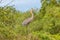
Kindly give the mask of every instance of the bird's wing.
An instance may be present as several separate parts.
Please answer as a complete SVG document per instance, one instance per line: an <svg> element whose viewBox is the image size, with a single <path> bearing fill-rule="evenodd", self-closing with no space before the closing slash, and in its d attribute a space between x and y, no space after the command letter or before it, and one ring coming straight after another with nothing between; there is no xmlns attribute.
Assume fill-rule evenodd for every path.
<svg viewBox="0 0 60 40"><path fill-rule="evenodd" d="M30 18L26 19L25 19L22 24L25 25L31 22L33 20Z"/></svg>

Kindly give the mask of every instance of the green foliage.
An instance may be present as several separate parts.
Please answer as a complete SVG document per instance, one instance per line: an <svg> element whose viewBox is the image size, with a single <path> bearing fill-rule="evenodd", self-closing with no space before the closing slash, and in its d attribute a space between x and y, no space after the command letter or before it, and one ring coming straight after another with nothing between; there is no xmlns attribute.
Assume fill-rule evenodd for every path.
<svg viewBox="0 0 60 40"><path fill-rule="evenodd" d="M3 40L60 40L60 5L56 2L58 1L50 0L42 0L43 4L42 2L42 6L39 12L36 12L34 9L35 13L34 16L34 20L26 26L22 26L22 22L27 18L31 16L29 11L25 12L22 12L18 11L14 8L10 6L6 7L0 7L0 39ZM43 3L43 1L44 1L44 2ZM49 2L48 3L48 1L49 1ZM50 3L50 1L51 1L51 2ZM59 5L59 6L58 7L58 5Z"/></svg>

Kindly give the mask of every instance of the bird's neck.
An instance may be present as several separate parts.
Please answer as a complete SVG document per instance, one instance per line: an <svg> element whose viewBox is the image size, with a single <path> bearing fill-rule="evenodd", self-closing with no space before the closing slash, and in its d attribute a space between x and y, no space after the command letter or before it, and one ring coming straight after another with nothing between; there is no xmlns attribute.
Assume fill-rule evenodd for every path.
<svg viewBox="0 0 60 40"><path fill-rule="evenodd" d="M34 16L34 15L33 12L31 17L33 20Z"/></svg>

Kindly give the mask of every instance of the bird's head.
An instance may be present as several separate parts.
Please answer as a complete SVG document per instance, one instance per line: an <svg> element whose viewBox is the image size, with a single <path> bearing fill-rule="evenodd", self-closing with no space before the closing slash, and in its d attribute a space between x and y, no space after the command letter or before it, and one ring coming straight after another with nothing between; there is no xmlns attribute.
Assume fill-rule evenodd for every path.
<svg viewBox="0 0 60 40"><path fill-rule="evenodd" d="M31 8L30 13L31 15L33 12L33 8Z"/></svg>

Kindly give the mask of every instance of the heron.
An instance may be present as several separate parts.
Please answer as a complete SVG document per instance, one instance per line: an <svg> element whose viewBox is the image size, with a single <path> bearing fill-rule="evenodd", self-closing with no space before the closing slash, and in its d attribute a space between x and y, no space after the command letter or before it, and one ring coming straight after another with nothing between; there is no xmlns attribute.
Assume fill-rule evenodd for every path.
<svg viewBox="0 0 60 40"><path fill-rule="evenodd" d="M27 25L34 19L33 8L30 10L31 17L28 18L23 21L22 24L23 26Z"/></svg>

